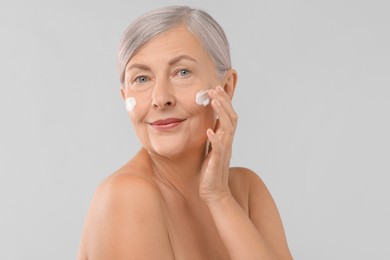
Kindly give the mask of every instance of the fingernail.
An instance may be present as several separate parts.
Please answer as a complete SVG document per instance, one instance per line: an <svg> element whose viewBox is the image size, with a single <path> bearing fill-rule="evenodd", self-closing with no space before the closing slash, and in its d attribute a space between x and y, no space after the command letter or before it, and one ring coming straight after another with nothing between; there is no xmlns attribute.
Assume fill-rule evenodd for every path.
<svg viewBox="0 0 390 260"><path fill-rule="evenodd" d="M213 136L214 134L214 132L209 128L207 131L207 133L209 136Z"/></svg>

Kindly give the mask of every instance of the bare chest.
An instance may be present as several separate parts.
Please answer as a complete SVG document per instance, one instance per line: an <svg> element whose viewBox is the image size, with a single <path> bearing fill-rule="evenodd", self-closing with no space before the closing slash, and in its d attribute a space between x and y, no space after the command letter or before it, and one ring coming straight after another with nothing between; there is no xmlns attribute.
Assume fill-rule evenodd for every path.
<svg viewBox="0 0 390 260"><path fill-rule="evenodd" d="M213 220L206 207L194 208L176 207L167 210L167 225L172 249L177 260L186 259L190 260L193 259L224 259L222 260L230 259L227 251L215 225Z"/></svg>

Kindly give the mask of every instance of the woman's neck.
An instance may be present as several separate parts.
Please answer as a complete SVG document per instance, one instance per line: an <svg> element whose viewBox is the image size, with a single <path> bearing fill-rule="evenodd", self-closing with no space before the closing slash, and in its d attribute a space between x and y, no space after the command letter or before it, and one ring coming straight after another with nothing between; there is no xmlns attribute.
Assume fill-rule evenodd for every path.
<svg viewBox="0 0 390 260"><path fill-rule="evenodd" d="M150 158L153 168L153 173L160 182L175 192L187 199L192 198L198 195L202 165L204 160L206 150L202 147L195 149L186 151L186 152L174 157L165 157L155 153L147 152Z"/></svg>

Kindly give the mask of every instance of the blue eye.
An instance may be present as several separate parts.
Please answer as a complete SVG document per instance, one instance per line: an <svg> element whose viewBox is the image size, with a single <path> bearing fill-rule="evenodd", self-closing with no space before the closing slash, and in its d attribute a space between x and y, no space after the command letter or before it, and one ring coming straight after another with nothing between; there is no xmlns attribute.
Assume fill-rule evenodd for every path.
<svg viewBox="0 0 390 260"><path fill-rule="evenodd" d="M146 83L148 79L147 78L146 76L139 76L135 78L135 81L138 83L142 83L140 84L145 83Z"/></svg>
<svg viewBox="0 0 390 260"><path fill-rule="evenodd" d="M178 70L180 71L178 72L181 77L185 77L189 75L190 73L190 71L186 69L180 69L182 70Z"/></svg>

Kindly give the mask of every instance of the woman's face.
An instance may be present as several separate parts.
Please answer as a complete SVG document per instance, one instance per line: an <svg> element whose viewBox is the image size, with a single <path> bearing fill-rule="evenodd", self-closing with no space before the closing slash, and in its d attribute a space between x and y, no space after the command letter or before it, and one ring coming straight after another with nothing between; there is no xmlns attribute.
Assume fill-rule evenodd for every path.
<svg viewBox="0 0 390 260"><path fill-rule="evenodd" d="M129 62L126 67L124 89L121 90L123 98L134 97L136 105L128 113L139 139L147 150L164 156L171 157L187 152L202 150L207 139L206 132L208 128L214 128L216 119L214 112L211 106L198 105L195 100L196 94L201 90L214 88L218 85L222 85L221 79L218 78L214 64L202 46L199 40L182 25L161 34L144 45L141 49Z"/></svg>

